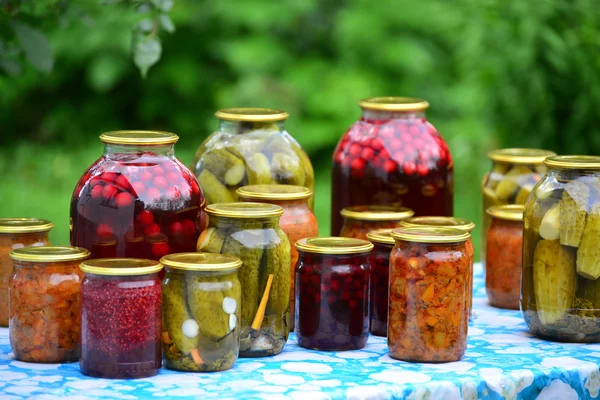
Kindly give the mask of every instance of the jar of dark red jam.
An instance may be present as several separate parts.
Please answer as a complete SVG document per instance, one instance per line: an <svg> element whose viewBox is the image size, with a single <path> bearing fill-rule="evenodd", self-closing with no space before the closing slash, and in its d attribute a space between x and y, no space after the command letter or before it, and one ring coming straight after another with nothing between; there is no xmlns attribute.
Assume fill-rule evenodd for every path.
<svg viewBox="0 0 600 400"><path fill-rule="evenodd" d="M374 247L370 254L369 258L371 270L370 285L370 333L377 336L387 336L389 273L389 261L391 252L394 245L395 241L391 235L392 229L380 229L372 231L367 234L367 239L373 243Z"/></svg>
<svg viewBox="0 0 600 400"><path fill-rule="evenodd" d="M356 238L366 240L369 232L373 230L399 227L402 220L412 217L414 214L413 210L405 207L400 207L376 205L363 205L347 207L341 210L341 215L344 219L344 224L340 236Z"/></svg>
<svg viewBox="0 0 600 400"><path fill-rule="evenodd" d="M366 204L374 204L410 207L417 216L426 215L453 216L453 161L446 143L436 128L426 120L425 111L429 106L428 102L420 99L400 97L376 97L359 101L362 112L360 120L353 124L339 142L333 156L332 165L332 180L331 233L339 236L343 222L340 212L344 207Z"/></svg>
<svg viewBox="0 0 600 400"><path fill-rule="evenodd" d="M144 259L115 259L93 259L80 264L80 268L85 274L81 287L81 351L80 366L82 374L104 378L140 378L156 375L161 366L161 283L158 277L163 265L155 261Z"/></svg>
<svg viewBox="0 0 600 400"><path fill-rule="evenodd" d="M295 243L299 254L298 263L296 267L296 313L295 330L299 345L306 348L321 350L353 350L363 348L367 341L369 333L369 283L370 269L368 256L373 247L372 243L360 239L336 237L326 237L322 238L306 238Z"/></svg>

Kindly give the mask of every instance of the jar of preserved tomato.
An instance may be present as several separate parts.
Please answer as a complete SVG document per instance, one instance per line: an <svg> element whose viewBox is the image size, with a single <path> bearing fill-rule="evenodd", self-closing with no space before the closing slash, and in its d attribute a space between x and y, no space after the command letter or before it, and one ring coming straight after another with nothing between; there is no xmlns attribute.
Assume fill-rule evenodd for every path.
<svg viewBox="0 0 600 400"><path fill-rule="evenodd" d="M487 211L492 220L487 236L486 285L487 294L490 305L495 307L519 310L519 305L522 268L523 220L523 205L518 205L491 206Z"/></svg>
<svg viewBox="0 0 600 400"><path fill-rule="evenodd" d="M238 357L239 349L239 321L241 304L241 287L237 274L242 263L239 258L227 255L207 253L181 253L164 256L161 261L166 270L162 293L163 321L163 352L167 368L182 371L223 371L231 368Z"/></svg>
<svg viewBox="0 0 600 400"><path fill-rule="evenodd" d="M100 138L105 144L104 154L84 174L78 182L71 201L71 244L89 249L93 258L131 257L159 260L164 255L177 252L194 251L199 234L205 228L204 197L192 172L174 156L174 145L178 139L177 135L167 132L141 131L117 131L102 134Z"/></svg>
<svg viewBox="0 0 600 400"><path fill-rule="evenodd" d="M21 361L41 363L56 363L77 361L80 354L80 284L82 275L78 267L80 262L89 256L90 252L82 248L68 247L35 246L15 249L9 254L14 263L14 272L9 283L9 335L11 347L16 359Z"/></svg>
<svg viewBox="0 0 600 400"><path fill-rule="evenodd" d="M370 284L370 333L374 335L386 337L388 329L389 283L390 255L395 243L394 239L391 235L392 229L379 229L367 233L367 239L373 243L374 247L370 254L369 259L371 269Z"/></svg>
<svg viewBox="0 0 600 400"><path fill-rule="evenodd" d="M282 207L273 204L246 202L220 203L208 205L206 211L209 216L209 226L201 235L198 242L198 251L219 254L226 254L241 258L243 265L238 273L242 289L240 336L240 357L261 357L279 354L287 341L289 333L290 275L290 242L279 226L279 219L284 211Z"/></svg>
<svg viewBox="0 0 600 400"><path fill-rule="evenodd" d="M114 259L94 259L81 263L80 268L85 274L81 287L81 351L80 366L82 374L104 378L140 378L156 375L161 366L161 284L158 273L163 266L155 260L126 258Z"/></svg>
<svg viewBox="0 0 600 400"><path fill-rule="evenodd" d="M453 228L430 226L404 227L391 231L397 243L391 253L390 264L390 280L388 326L388 345L391 357L405 361L424 362L447 362L458 361L463 357L467 345L468 311L467 307L469 262L465 244L469 237L469 233Z"/></svg>
<svg viewBox="0 0 600 400"><path fill-rule="evenodd" d="M331 228L333 236L341 233L342 223L341 210L349 206L369 204L404 206L414 210L416 215L434 215L453 216L453 163L448 146L435 127L426 120L425 111L429 106L428 102L420 99L401 97L376 97L359 101L362 113L360 120L353 124L339 142L333 156L332 169L332 189Z"/></svg>
<svg viewBox="0 0 600 400"><path fill-rule="evenodd" d="M365 240L370 231L379 229L399 227L402 220L412 217L414 214L413 210L405 207L400 207L376 205L364 205L360 206L353 206L342 209L340 213L344 220L344 224L341 231L340 236L356 238Z"/></svg>
<svg viewBox="0 0 600 400"><path fill-rule="evenodd" d="M536 336L546 339L571 342L600 342L600 156L551 156L543 162L548 168L548 172L535 187L525 206L523 244L523 271L521 289L521 308L528 327Z"/></svg>
<svg viewBox="0 0 600 400"><path fill-rule="evenodd" d="M531 191L547 170L543 162L546 157L555 155L553 151L539 149L517 148L496 149L488 153L488 157L492 162L492 169L484 176L482 184L483 208L483 224L480 255L481 264L485 267L487 234L491 221L490 216L486 213L487 209L493 206L514 204L521 205L525 204Z"/></svg>
<svg viewBox="0 0 600 400"><path fill-rule="evenodd" d="M285 111L262 108L225 108L217 111L215 115L219 120L219 128L201 144L194 159L195 172L209 204L238 201L237 188L246 185L269 184L288 184L307 187L313 192L314 188L314 173L311 162L298 143L284 128L284 123L289 114ZM313 207L313 199L309 198L309 206Z"/></svg>
<svg viewBox="0 0 600 400"><path fill-rule="evenodd" d="M33 246L48 246L50 243L48 237L48 232L52 229L53 225L50 221L34 218L0 218L0 326L7 327L9 319L9 297L8 284L13 272L13 263L9 255L12 250L19 248Z"/></svg>
<svg viewBox="0 0 600 400"><path fill-rule="evenodd" d="M296 319L295 330L299 345L306 348L320 350L353 350L363 348L366 344L369 333L369 252L374 248L372 243L360 239L336 237L324 237L302 239L295 244L300 254L296 268Z"/></svg>
<svg viewBox="0 0 600 400"><path fill-rule="evenodd" d="M307 188L299 186L287 185L250 185L239 188L237 191L240 201L261 202L279 205L285 210L280 219L279 224L281 228L288 237L291 244L295 243L299 240L305 238L318 236L318 223L316 218L309 206L307 201L312 197L312 192ZM298 258L298 252L294 245L291 245L291 260L290 267L291 279L290 302L290 319L291 325L290 330L294 330L295 294L295 268Z"/></svg>

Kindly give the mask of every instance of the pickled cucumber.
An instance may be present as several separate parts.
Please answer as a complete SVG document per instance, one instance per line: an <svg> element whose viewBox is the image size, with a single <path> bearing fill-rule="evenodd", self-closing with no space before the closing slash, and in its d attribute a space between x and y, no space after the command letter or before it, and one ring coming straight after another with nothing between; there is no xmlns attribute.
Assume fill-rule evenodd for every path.
<svg viewBox="0 0 600 400"><path fill-rule="evenodd" d="M190 338L183 334L182 326L185 321L192 319L187 307L186 300L186 290L185 283L182 276L173 275L170 279L168 284L164 285L162 293L162 311L165 316L165 326L162 330L169 332L169 336L181 353L188 354L192 350L196 348L198 343L198 337Z"/></svg>
<svg viewBox="0 0 600 400"><path fill-rule="evenodd" d="M278 182L300 186L304 186L305 180L305 173L304 169L300 164L298 157L294 154L290 155L282 152L278 152L273 154L271 162L272 171Z"/></svg>
<svg viewBox="0 0 600 400"><path fill-rule="evenodd" d="M589 279L595 280L600 277L600 202L596 202L591 208L586 220L585 226L579 247L577 251L577 273L582 276Z"/></svg>
<svg viewBox="0 0 600 400"><path fill-rule="evenodd" d="M235 200L231 193L228 189L214 174L209 171L205 169L199 174L198 180L208 204L211 204L219 202L234 202Z"/></svg>
<svg viewBox="0 0 600 400"><path fill-rule="evenodd" d="M255 153L247 159L248 177L248 182L250 185L261 184L268 184L272 183L271 165L267 156L262 153Z"/></svg>
<svg viewBox="0 0 600 400"><path fill-rule="evenodd" d="M216 148L218 149L213 149L204 154L202 165L204 169L208 170L220 180L229 186L234 186L239 184L244 179L246 171L244 162L242 160L232 153L223 148Z"/></svg>
<svg viewBox="0 0 600 400"><path fill-rule="evenodd" d="M586 208L588 200L590 196L590 187L583 183L576 181L571 181L565 185L560 203L560 211L559 215L560 225L560 244L578 248L582 237L585 225L586 217Z"/></svg>
<svg viewBox="0 0 600 400"><path fill-rule="evenodd" d="M220 253L223 246L224 241L224 237L215 227L210 227L205 230L200 236L198 240L197 247L197 251L201 252L216 253L216 254Z"/></svg>
<svg viewBox="0 0 600 400"><path fill-rule="evenodd" d="M504 204L498 198L494 190L488 187L483 187L483 196L486 201L485 205L488 207Z"/></svg>
<svg viewBox="0 0 600 400"><path fill-rule="evenodd" d="M492 170L489 174L487 180L485 183L486 186L493 190L495 190L499 183L502 179L505 174L510 170L510 164L498 163L494 163Z"/></svg>
<svg viewBox="0 0 600 400"><path fill-rule="evenodd" d="M495 192L498 198L503 201L507 201L517 193L528 177L533 173L532 170L525 166L521 165L515 165L510 169L498 184L495 190Z"/></svg>
<svg viewBox="0 0 600 400"><path fill-rule="evenodd" d="M199 325L200 335L211 340L215 341L223 337L230 331L229 326L229 315L224 312L221 307L224 297L222 290L227 282L221 282L218 277L197 275L188 277L186 284L186 293L190 311L193 317Z"/></svg>
<svg viewBox="0 0 600 400"><path fill-rule="evenodd" d="M283 232L272 229L266 229L268 238L266 242L272 245L265 250L263 261L264 267L261 271L259 290L261 293L264 291L269 274L273 274L274 277L267 306L267 314L274 314L281 316L289 311L289 305L291 285L290 262L290 244L288 238Z"/></svg>
<svg viewBox="0 0 600 400"><path fill-rule="evenodd" d="M282 153L288 156L294 157L295 153L291 147L293 146L283 135L277 134L271 138L263 149L262 152L269 157L273 158L276 153Z"/></svg>
<svg viewBox="0 0 600 400"><path fill-rule="evenodd" d="M560 203L555 203L546 213L542 219L539 230L539 233L542 238L548 240L555 240L559 239L560 235Z"/></svg>
<svg viewBox="0 0 600 400"><path fill-rule="evenodd" d="M519 204L524 205L526 202L532 190L535 185L535 183L528 182L528 183L523 184L519 190L515 199L515 204Z"/></svg>

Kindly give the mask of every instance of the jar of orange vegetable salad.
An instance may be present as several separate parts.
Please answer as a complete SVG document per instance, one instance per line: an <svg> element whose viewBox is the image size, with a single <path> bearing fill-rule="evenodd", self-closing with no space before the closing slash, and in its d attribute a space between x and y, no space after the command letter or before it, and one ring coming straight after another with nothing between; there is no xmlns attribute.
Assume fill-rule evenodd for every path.
<svg viewBox="0 0 600 400"><path fill-rule="evenodd" d="M490 306L519 310L522 264L523 222L523 213L524 207L520 205L491 206L486 211L491 218L491 224L487 234L486 271L486 289Z"/></svg>
<svg viewBox="0 0 600 400"><path fill-rule="evenodd" d="M388 322L388 346L391 357L401 360L419 362L450 362L460 360L464 355L467 344L468 312L467 308L469 261L465 243L469 238L470 234L454 228L422 226L424 227L404 227L393 230L392 235L396 242L390 257L390 279Z"/></svg>
<svg viewBox="0 0 600 400"><path fill-rule="evenodd" d="M366 240L369 232L376 229L395 228L400 226L401 221L414 215L414 211L408 208L382 205L363 205L343 208L340 213L344 221L340 236Z"/></svg>
<svg viewBox="0 0 600 400"><path fill-rule="evenodd" d="M39 247L27 247L13 250L10 255L14 263L14 272L9 283L9 335L11 347L16 359L21 361L41 363L53 363L78 361L80 353L80 285L82 274L79 269L79 263L90 255L88 250L76 247L59 247L41 246Z"/></svg>

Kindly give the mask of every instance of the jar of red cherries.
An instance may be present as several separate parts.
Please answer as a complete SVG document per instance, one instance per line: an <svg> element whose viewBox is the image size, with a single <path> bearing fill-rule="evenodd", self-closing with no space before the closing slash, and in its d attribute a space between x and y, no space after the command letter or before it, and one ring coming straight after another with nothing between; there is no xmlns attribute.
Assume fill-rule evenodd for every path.
<svg viewBox="0 0 600 400"><path fill-rule="evenodd" d="M300 239L295 245L300 255L296 267L296 282L295 291L296 299L295 330L299 345L306 348L321 350L353 350L363 348L367 342L369 331L369 281L370 269L368 256L373 247L372 243L360 239L336 237L315 238Z"/></svg>
<svg viewBox="0 0 600 400"><path fill-rule="evenodd" d="M392 228L386 229L379 229L372 231L367 234L367 239L374 244L374 248L371 252L369 258L371 270L370 285L370 333L373 335L387 337L388 324L389 284L390 256L395 243L395 239L391 236Z"/></svg>
<svg viewBox="0 0 600 400"><path fill-rule="evenodd" d="M116 131L102 134L100 138L105 144L104 154L83 174L76 187L71 202L71 244L90 250L93 258L125 257L144 258L158 260L163 256L171 253L195 251L198 237L205 226L204 198L194 174L174 156L174 145L178 139L177 135L167 132L143 131Z"/></svg>
<svg viewBox="0 0 600 400"><path fill-rule="evenodd" d="M425 111L429 106L428 102L420 99L400 97L376 97L359 101L362 112L360 120L353 124L339 142L334 152L332 164L332 188L331 233L339 236L343 223L340 211L347 206L370 204L404 206L414 210L416 216L430 215L453 216L453 161L446 143L435 127L428 122L425 116Z"/></svg>

